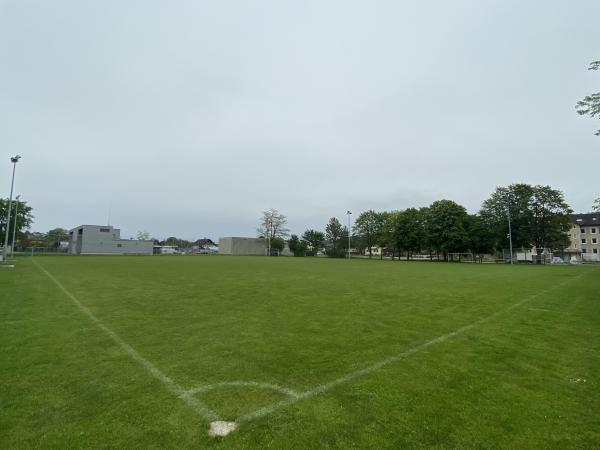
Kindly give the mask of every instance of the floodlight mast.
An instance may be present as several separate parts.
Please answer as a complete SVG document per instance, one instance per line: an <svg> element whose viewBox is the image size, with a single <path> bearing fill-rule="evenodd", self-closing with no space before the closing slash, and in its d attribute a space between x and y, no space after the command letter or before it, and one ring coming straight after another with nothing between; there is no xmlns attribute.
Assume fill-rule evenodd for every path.
<svg viewBox="0 0 600 450"><path fill-rule="evenodd" d="M352 212L349 210L347 210L346 215L347 213L348 221L348 259L351 259L351 222L350 224Z"/></svg>
<svg viewBox="0 0 600 450"><path fill-rule="evenodd" d="M15 207L13 230L11 248L11 255L15 256L14 255L14 251L15 243L16 231L18 212L19 200L21 196L17 195L15 199L16 200Z"/></svg>
<svg viewBox="0 0 600 450"><path fill-rule="evenodd" d="M15 155L17 156L11 157L11 161L13 164L12 178L11 185L8 207L6 225L4 244L3 251L3 260L6 261L7 255L8 245L9 231L9 227L11 216L12 198L14 185L15 171L17 163L21 157L20 155Z"/></svg>
<svg viewBox="0 0 600 450"><path fill-rule="evenodd" d="M513 262L513 254L512 235L511 222L510 209L510 205L508 205L507 208L508 228L509 232L508 235L509 241L510 259L510 263L512 266Z"/></svg>

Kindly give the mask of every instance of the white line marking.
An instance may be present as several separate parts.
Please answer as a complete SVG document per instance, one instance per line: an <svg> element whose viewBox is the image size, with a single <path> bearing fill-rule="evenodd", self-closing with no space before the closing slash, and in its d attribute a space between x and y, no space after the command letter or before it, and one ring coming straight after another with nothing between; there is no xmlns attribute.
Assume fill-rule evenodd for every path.
<svg viewBox="0 0 600 450"><path fill-rule="evenodd" d="M229 382L221 382L209 385L193 388L185 392L182 396L189 396L205 392L223 387L256 387L268 390L272 390L293 398L298 398L300 394L292 390L273 384L250 381L233 381Z"/></svg>
<svg viewBox="0 0 600 450"><path fill-rule="evenodd" d="M565 312L554 310L542 308L536 308L530 307L529 310L536 311L548 312L552 313L565 314Z"/></svg>
<svg viewBox="0 0 600 450"><path fill-rule="evenodd" d="M134 360L147 370L153 376L165 385L166 389L182 400L202 417L209 421L214 421L218 419L218 416L201 402L192 396L186 394L186 390L141 355L109 328L99 319L71 293L52 275L36 261L33 260L34 264L69 297L76 306L130 356Z"/></svg>
<svg viewBox="0 0 600 450"><path fill-rule="evenodd" d="M300 393L297 397L286 399L268 406L261 408L254 412L239 417L235 422L242 423L251 421L272 413L279 409L289 406L301 400L310 398L330 390L339 385L360 377L370 374L420 351L436 344L440 343L474 328L479 325L516 308L542 295L558 288L565 284L581 277L586 273L582 273L577 276L564 281L548 289L543 290L520 301L504 309L495 312L446 334L440 336L364 368L347 374L341 377L327 383L319 385L307 391Z"/></svg>

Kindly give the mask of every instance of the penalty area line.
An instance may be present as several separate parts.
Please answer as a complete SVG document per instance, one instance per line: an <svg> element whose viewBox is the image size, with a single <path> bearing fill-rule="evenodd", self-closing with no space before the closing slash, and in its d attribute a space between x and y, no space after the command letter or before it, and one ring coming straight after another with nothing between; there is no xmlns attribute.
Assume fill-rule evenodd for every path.
<svg viewBox="0 0 600 450"><path fill-rule="evenodd" d="M218 416L206 406L196 398L186 394L188 391L181 386L141 355L132 347L94 315L91 310L84 305L69 291L50 273L36 261L33 260L34 264L74 303L76 307L94 323L99 328L106 334L128 355L145 369L151 375L162 383L167 390L186 403L192 409L203 418L209 421L213 421L218 420Z"/></svg>
<svg viewBox="0 0 600 450"><path fill-rule="evenodd" d="M254 412L241 416L235 421L238 423L249 422L270 414L280 409L284 408L302 400L311 398L328 391L342 384L377 371L385 367L408 357L431 346L445 341L474 328L481 324L491 320L539 297L579 278L588 272L584 272L574 277L564 281L554 286L527 297L507 307L443 335L437 337L397 354L359 370L348 373L334 380L324 384L319 385L307 391L298 393L296 397L286 399L259 409Z"/></svg>

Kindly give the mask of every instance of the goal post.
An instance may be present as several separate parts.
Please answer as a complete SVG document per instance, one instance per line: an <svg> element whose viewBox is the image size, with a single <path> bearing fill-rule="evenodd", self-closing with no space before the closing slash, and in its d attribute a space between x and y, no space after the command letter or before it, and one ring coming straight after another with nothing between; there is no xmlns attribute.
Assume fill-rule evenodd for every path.
<svg viewBox="0 0 600 450"><path fill-rule="evenodd" d="M266 250L265 248L265 255L268 256L279 256L279 250L274 248L269 249L268 247Z"/></svg>
<svg viewBox="0 0 600 450"><path fill-rule="evenodd" d="M473 253L448 253L447 260L449 262L475 263L475 261Z"/></svg>

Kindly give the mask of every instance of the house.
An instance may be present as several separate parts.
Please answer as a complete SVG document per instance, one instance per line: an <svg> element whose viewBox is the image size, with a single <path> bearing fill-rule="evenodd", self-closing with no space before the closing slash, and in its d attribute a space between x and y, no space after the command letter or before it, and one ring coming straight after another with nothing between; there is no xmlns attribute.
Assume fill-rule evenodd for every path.
<svg viewBox="0 0 600 450"><path fill-rule="evenodd" d="M571 214L572 227L569 231L570 244L565 253L570 254L583 261L589 261L600 262L600 213L588 213L586 214Z"/></svg>
<svg viewBox="0 0 600 450"><path fill-rule="evenodd" d="M143 254L152 255L154 242L151 240L120 239L120 230L108 225L81 225L69 231L69 238L68 253L73 254Z"/></svg>

